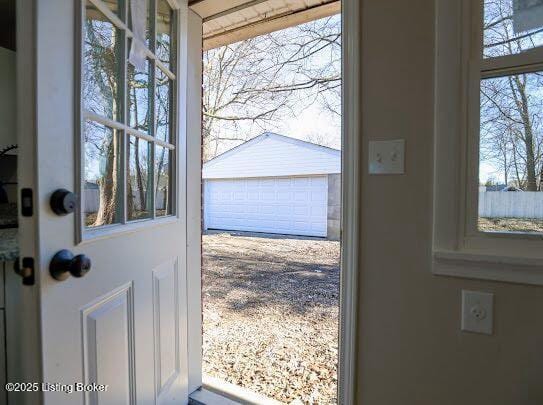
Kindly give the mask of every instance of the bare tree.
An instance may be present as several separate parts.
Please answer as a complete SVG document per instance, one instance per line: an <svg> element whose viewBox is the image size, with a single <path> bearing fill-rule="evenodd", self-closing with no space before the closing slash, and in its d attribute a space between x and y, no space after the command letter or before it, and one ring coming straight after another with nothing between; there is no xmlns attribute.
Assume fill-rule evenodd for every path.
<svg viewBox="0 0 543 405"><path fill-rule="evenodd" d="M113 119L118 119L120 101L119 96L117 77L121 45L121 37L117 35L117 31L112 29L109 23L101 20L99 14L90 9L87 14L84 55L85 61L85 79L83 86L85 108ZM87 156L86 160L88 165L100 161L104 162L99 173L94 173L99 190L99 209L91 225L97 226L116 222L118 211L118 199L120 171L118 154L119 150L119 139L115 131L107 129L101 125L87 121L85 133L85 149ZM85 172L92 172L90 165Z"/></svg>
<svg viewBox="0 0 543 405"><path fill-rule="evenodd" d="M218 154L225 142L242 142L247 140L250 135L239 130L241 125L249 123L263 130L272 128L284 117L291 116L304 107L319 102L331 112L340 115L341 77L341 28L339 16L334 16L205 52L204 57L203 133L204 141L204 160L209 160Z"/></svg>
<svg viewBox="0 0 543 405"><path fill-rule="evenodd" d="M506 184L513 178L515 185L528 191L536 191L542 189L543 167L542 151L543 135L543 98L540 90L543 85L543 75L537 72L533 73L513 74L508 76L481 80L481 161L490 162L501 171ZM510 0L485 1L484 46L483 51L484 57L492 57L516 54L543 43L542 30L536 30L524 33L515 32L513 28L513 9Z"/></svg>
<svg viewBox="0 0 543 405"><path fill-rule="evenodd" d="M150 103L152 93L151 77L148 64L146 70L138 71L129 63L127 73L127 100L120 100L121 71L124 64L123 45L124 39L118 30L92 5L87 7L86 13L84 47L84 66L83 97L85 109L117 121L121 120L121 107L125 101L129 120L128 124L139 131L150 133L151 113L151 104L155 107L156 137L169 142L171 127L171 84L166 75L157 70L156 77L156 91L154 103ZM121 162L121 137L119 132L95 122L87 121L85 129L85 176L91 188L98 186L99 200L98 211L87 216L87 226L99 226L117 222L122 212L120 201L121 183L123 176ZM126 183L127 201L127 216L132 219L149 214L152 191L151 174L153 153L151 143L134 136L127 136L128 160L127 164L128 168ZM157 205L167 208L169 177L167 173L168 155L166 149L162 148L160 153L155 156L156 167L158 171L155 175L156 189L160 186L166 200Z"/></svg>

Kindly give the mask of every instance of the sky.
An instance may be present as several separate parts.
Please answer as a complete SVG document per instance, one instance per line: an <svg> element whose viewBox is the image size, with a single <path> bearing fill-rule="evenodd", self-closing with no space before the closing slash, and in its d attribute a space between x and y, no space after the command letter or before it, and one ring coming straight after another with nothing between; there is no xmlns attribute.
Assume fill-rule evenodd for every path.
<svg viewBox="0 0 543 405"><path fill-rule="evenodd" d="M490 180L497 183L501 184L505 183L503 171L497 168L490 163L481 160L479 167L479 180L480 184L484 184Z"/></svg>
<svg viewBox="0 0 543 405"><path fill-rule="evenodd" d="M272 132L338 149L341 149L341 117L336 113L330 111L325 105L321 96L316 97L314 89L296 91L291 97L296 101L291 114L287 113L282 115L280 119L264 123L254 123L250 121L238 121L234 129L231 122L219 123L223 137L240 137L250 139L265 132ZM342 65L339 61L330 64L332 56L329 49L314 56L310 62L312 66L321 65L333 66L339 73ZM223 141L219 149L219 154L239 145L243 141ZM292 41L297 42L297 32L293 28L282 31L288 35L292 31ZM292 72L287 71L281 80L287 83ZM338 97L330 94L329 103L333 104L333 100ZM243 107L239 107L238 114L244 116ZM339 20L340 14L331 18Z"/></svg>
<svg viewBox="0 0 543 405"><path fill-rule="evenodd" d="M327 146L339 149L341 148L341 121L338 116L329 112L318 103L314 103L306 108L298 110L296 117L285 117L279 124L277 128L270 127L268 131L277 133L291 137L316 143L323 143Z"/></svg>

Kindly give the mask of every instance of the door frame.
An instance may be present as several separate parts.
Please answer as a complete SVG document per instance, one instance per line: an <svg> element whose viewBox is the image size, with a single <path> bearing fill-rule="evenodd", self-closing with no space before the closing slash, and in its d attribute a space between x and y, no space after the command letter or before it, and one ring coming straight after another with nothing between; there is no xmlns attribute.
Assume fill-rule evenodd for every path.
<svg viewBox="0 0 543 405"><path fill-rule="evenodd" d="M360 193L360 174L362 158L362 144L360 140L360 83L360 60L361 50L360 13L362 0L342 0L342 173L341 230L340 317L339 334L338 403L344 405L355 404L356 392L357 336L358 292L360 213L361 200ZM186 105L187 119L187 195L192 197L187 200L187 285L193 286L188 290L189 334L188 348L189 362L189 393L202 387L202 351L201 261L202 214L201 197L203 184L201 175L201 106L199 102ZM189 9L188 40L187 51L193 55L202 52L202 19ZM202 70L201 62L193 65L189 62L189 94L191 100L201 100ZM197 130L200 137L191 137Z"/></svg>
<svg viewBox="0 0 543 405"><path fill-rule="evenodd" d="M38 285L40 274L38 267L34 268L36 283L32 286L23 286L21 279L10 266L5 266L5 317L7 381L12 382L40 382L43 374L41 351L41 335L40 294ZM16 57L16 125L18 149L18 169L17 173L18 191L18 207L21 206L21 189L26 188L32 190L31 199L31 207L38 207L38 191L35 183L38 169L36 162L37 100L37 87L36 50L31 46L17 46ZM33 1L18 1L16 5L16 35L17 43L35 44L37 28L35 23L37 16L37 9ZM29 216L18 215L18 241L19 253L21 257L37 258L40 247L33 234L39 230L36 212ZM7 394L8 402L25 404L41 403L42 397L41 392L32 392L16 393L12 392ZM21 170L23 161L25 170Z"/></svg>
<svg viewBox="0 0 543 405"><path fill-rule="evenodd" d="M362 165L361 120L360 118L362 101L360 96L361 82L361 11L363 0L342 0L342 170L341 234L340 303L338 392L338 403L348 405L355 404L357 380L357 349L359 298L358 274L360 267L360 233L361 225L360 210L361 204L360 185Z"/></svg>

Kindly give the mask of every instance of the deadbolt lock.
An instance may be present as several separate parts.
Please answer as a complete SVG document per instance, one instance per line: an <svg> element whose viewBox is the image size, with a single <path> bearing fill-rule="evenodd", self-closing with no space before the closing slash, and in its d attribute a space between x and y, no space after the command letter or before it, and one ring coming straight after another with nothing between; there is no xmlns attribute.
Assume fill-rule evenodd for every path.
<svg viewBox="0 0 543 405"><path fill-rule="evenodd" d="M63 216L74 212L77 204L77 198L76 194L65 189L58 189L51 195L50 202L50 206L54 213L60 216Z"/></svg>

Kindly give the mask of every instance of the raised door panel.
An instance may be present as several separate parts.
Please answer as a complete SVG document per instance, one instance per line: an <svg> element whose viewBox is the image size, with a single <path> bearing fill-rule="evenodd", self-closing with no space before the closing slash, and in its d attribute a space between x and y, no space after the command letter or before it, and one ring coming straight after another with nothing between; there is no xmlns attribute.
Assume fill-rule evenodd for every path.
<svg viewBox="0 0 543 405"><path fill-rule="evenodd" d="M135 403L134 368L134 352L132 284L130 283L99 299L82 310L84 369L84 384L91 384L106 385L108 389L86 392L86 404L130 404Z"/></svg>
<svg viewBox="0 0 543 405"><path fill-rule="evenodd" d="M167 393L169 385L179 376L180 368L179 343L179 311L178 276L178 267L177 260L173 260L165 263L153 270L153 303L154 325L155 353L155 374L157 398L157 402L161 404L163 394Z"/></svg>

